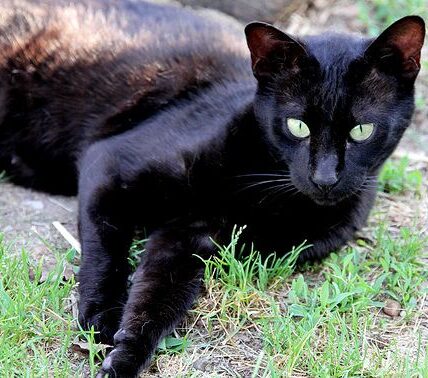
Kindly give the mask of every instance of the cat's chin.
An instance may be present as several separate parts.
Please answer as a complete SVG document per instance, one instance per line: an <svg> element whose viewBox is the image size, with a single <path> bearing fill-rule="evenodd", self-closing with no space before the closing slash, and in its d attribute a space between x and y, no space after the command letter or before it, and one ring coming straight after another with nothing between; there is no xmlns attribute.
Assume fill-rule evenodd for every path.
<svg viewBox="0 0 428 378"><path fill-rule="evenodd" d="M338 197L326 197L310 196L311 200L316 204L320 206L327 207L331 207L336 205L341 202L347 198L346 196Z"/></svg>

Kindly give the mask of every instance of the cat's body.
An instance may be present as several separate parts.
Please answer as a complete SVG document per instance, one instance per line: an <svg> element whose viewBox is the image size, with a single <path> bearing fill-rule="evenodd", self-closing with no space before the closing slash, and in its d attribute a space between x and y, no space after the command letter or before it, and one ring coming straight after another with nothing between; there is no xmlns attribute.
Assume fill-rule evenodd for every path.
<svg viewBox="0 0 428 378"><path fill-rule="evenodd" d="M74 193L79 173L79 226L83 255L80 277L80 323L85 327L96 326L102 340L110 343L115 332L115 349L104 362L102 373L132 376L149 361L159 338L170 330L184 315L198 294L203 264L194 254L209 258L216 250L210 238L226 243L234 225L248 225L243 237L262 251L284 253L305 240L313 246L302 252L301 260L320 258L342 245L365 223L375 196L375 179L380 165L395 148L413 113L413 82L419 69L417 51L383 64L384 46L371 45L371 40L333 36L310 38L299 43L269 25L253 24L246 29L251 61L240 26L228 21L219 22L182 9L140 4L140 25L119 24L120 14L107 16L60 6L55 10L24 5L25 12L34 16L27 27L18 16L2 20L0 44L0 169L5 169L16 183L53 192ZM136 226L145 227L151 236L127 300L128 251ZM351 141L348 134L355 125L366 122L377 124L367 143ZM311 137L294 137L283 121L291 118L303 120L310 126ZM419 30L422 21L413 17L405 22ZM418 38L413 44L420 49L421 42ZM403 46L394 40L400 53Z"/></svg>
<svg viewBox="0 0 428 378"><path fill-rule="evenodd" d="M203 18L174 7L162 7L142 3L138 5L140 25L128 22L126 16L113 10L108 11L77 6L62 7L52 4L41 6L27 4L21 1L1 3L0 67L7 65L7 73L1 81L1 94L6 102L2 107L1 120L3 125L0 137L2 148L0 155L2 166L7 168L13 181L39 189L72 194L76 192L77 173L74 166L82 151L95 141L133 127L174 101L178 102L187 98L198 89L216 82L236 81L243 78L250 79L251 75L242 31L231 22L224 22L222 31L217 30L217 25L207 16ZM162 34L156 33L157 28L163 30ZM178 19L172 25L170 19ZM129 7L134 3L124 2ZM35 144L35 139L44 142ZM16 136L19 127L21 135Z"/></svg>

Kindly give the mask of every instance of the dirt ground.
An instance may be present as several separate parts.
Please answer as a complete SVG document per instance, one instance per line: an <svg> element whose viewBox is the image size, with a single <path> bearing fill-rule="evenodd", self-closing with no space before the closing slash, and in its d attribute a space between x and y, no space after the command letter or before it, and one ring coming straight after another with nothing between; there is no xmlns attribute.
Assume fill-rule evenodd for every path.
<svg viewBox="0 0 428 378"><path fill-rule="evenodd" d="M45 269L49 270L49 266L54 263L54 252L64 250L70 246L51 224L56 221L64 225L67 230L77 238L77 202L75 198L48 195L24 189L5 182L0 182L0 232L4 234L5 240L13 245L12 250L18 252L24 246L35 260L44 259ZM311 7L303 5L294 10L292 14L281 18L280 23L288 32L296 34L311 34L326 30L357 32L365 32L365 27L358 17L358 9L357 2L343 1L316 0ZM400 144L397 154L401 155L408 154L414 162L425 170L428 166L428 106L417 107L413 123ZM210 358L205 355L199 358L196 350L194 357L194 367L202 371L218 370L219 366L225 366L224 371L230 368L230 362L236 359L233 354L236 349L230 350L223 348L223 352L219 358ZM250 331L239 339L242 344L240 350L241 356L235 360L241 364L254 365L253 351L261 348L256 345L261 341L254 338ZM417 89L418 96L428 98L428 72L422 72ZM158 364L171 364L171 371L180 371L180 357L170 357L159 359ZM396 207L396 214L413 211L411 204L401 203L392 203L391 206ZM204 339L203 330L196 327L195 333L200 332L199 336L195 334L195 338ZM400 228L401 217L397 217L395 227ZM428 204L425 199L419 206L426 208ZM425 231L428 227L427 218L422 220L425 224ZM428 328L425 324L426 338L428 343ZM428 302L424 305L428 310Z"/></svg>

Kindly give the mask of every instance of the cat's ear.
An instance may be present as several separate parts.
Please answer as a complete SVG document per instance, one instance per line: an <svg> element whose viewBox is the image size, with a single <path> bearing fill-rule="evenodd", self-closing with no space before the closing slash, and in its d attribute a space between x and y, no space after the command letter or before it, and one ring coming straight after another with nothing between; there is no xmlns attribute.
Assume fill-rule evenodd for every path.
<svg viewBox="0 0 428 378"><path fill-rule="evenodd" d="M371 43L367 49L365 54L368 59L381 69L408 79L415 79L420 69L420 57L425 35L425 24L422 18L418 16L407 16L397 21L390 26L376 39Z"/></svg>
<svg viewBox="0 0 428 378"><path fill-rule="evenodd" d="M245 33L249 49L251 53L252 68L255 76L259 79L276 73L282 69L297 67L299 58L307 55L303 46L297 41L288 35L271 25L260 22L252 22L245 27Z"/></svg>

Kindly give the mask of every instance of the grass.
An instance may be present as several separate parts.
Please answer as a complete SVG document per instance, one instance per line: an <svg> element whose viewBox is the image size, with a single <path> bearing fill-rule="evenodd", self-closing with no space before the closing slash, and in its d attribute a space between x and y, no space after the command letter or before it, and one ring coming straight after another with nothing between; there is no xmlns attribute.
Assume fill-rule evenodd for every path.
<svg viewBox="0 0 428 378"><path fill-rule="evenodd" d="M332 254L323 265L315 282L301 273L293 274L295 259L302 247L297 248L288 259L271 257L268 266L260 270L259 254L253 253L252 261L236 259L236 232L232 238L232 244L220 248L220 257L207 262L206 281L209 290L218 292L217 311L206 311L201 313L207 324L215 322L235 327L248 327L252 322L254 327L262 329L262 359L253 372L256 376L283 377L296 375L300 372L310 376L322 377L383 376L399 371L405 376L428 375L428 360L421 344L415 351L420 359L416 365L412 356L396 352L395 340L380 348L372 344L369 337L371 333L397 326L396 321L378 315L386 299L390 298L399 301L403 310L403 316L397 321L403 325L410 321L417 312L417 304L422 294L420 289L428 274L419 259L425 245L425 238L404 228L398 237L393 237L382 225L373 236L376 243L368 248L362 240L359 246L350 247L338 254ZM385 363L385 357L388 353L392 356ZM284 298L282 305L279 297Z"/></svg>
<svg viewBox="0 0 428 378"><path fill-rule="evenodd" d="M59 257L54 270L53 269L41 283L42 273L41 263L35 267L30 261L29 255L24 251L18 256L12 256L3 242L0 242L0 370L4 376L41 377L53 376L58 377L69 377L78 374L82 375L86 368L86 362L72 363L76 359L71 352L71 345L77 337L87 338L90 348L89 365L95 365L95 348L92 343L93 337L89 334L75 330L70 306L70 297L75 284L74 280L64 281L62 274L66 262L66 256Z"/></svg>
<svg viewBox="0 0 428 378"><path fill-rule="evenodd" d="M423 180L422 171L410 168L408 157L403 157L400 159L391 159L386 162L379 176L378 183L379 181L379 190L385 192L395 194L402 194L408 191L419 193L421 189Z"/></svg>
<svg viewBox="0 0 428 378"><path fill-rule="evenodd" d="M404 228L398 237L392 237L385 227L380 227L373 236L375 243L370 247L363 242L330 256L324 264L316 266L313 271L321 278L314 281L301 272L295 272L295 260L304 246L295 249L288 258L279 258L273 255L264 261L256 251L250 257L240 258L236 248L240 230L235 232L229 245L220 247L220 256L206 262L206 283L209 291L221 297L214 312L198 308L206 323L221 323L227 327L242 327L253 324L262 331L263 346L260 352L262 357L253 370L254 376L284 377L302 371L311 376L323 376L340 377L360 375L371 376L388 376L388 372L399 371L405 376L427 376L428 362L421 342L416 350L417 357L403 355L396 352L395 340L382 349L370 343L368 335L379 327L383 330L396 326L396 321L379 317L379 311L387 297L399 301L405 313L398 321L403 326L418 313L417 302L424 293L420 289L428 274L419 259L426 242L421 236ZM92 334L74 330L70 302L74 281L64 282L62 278L66 256L58 257L57 265L44 282L40 282L42 275L41 266L32 266L25 251L18 257L9 256L3 242L0 248L1 277L0 282L0 369L10 375L70 377L83 375L88 366L85 359L74 357L69 347L79 336L88 339L89 370L95 371L97 363L96 349L92 342ZM187 336L183 338L169 337L160 344L160 351L181 352L191 345ZM284 309L278 295L285 292ZM387 362L385 366L385 356L392 353ZM253 312L252 307L258 307L259 311Z"/></svg>
<svg viewBox="0 0 428 378"><path fill-rule="evenodd" d="M37 266L32 262L28 253L24 249L19 256L12 254L0 235L0 370L4 376L35 377L68 377L94 376L103 355L101 348L94 341L94 332L86 332L78 329L75 317L76 304L74 279L64 280L63 273L67 264L74 266L76 254L74 250L70 250L63 254L56 254L57 262L55 266L48 274L44 274L41 260ZM186 337L167 336L157 348L162 353L171 354L183 351L189 343ZM80 349L78 353L72 351L74 347ZM135 251L140 243L134 246Z"/></svg>
<svg viewBox="0 0 428 378"><path fill-rule="evenodd" d="M377 36L388 26L398 19L408 15L419 15L425 18L428 18L428 9L426 0L361 0L358 2L359 8L359 15L360 19L367 27L368 33L372 36Z"/></svg>

